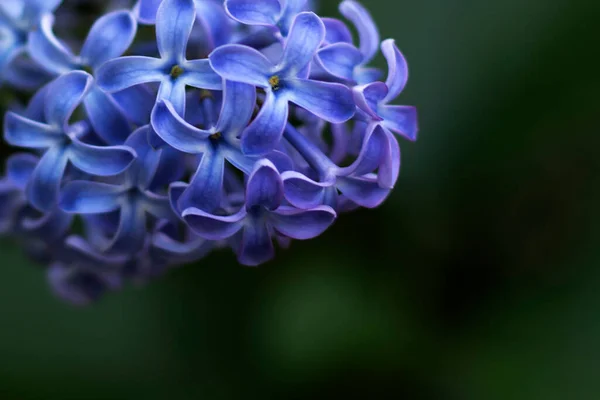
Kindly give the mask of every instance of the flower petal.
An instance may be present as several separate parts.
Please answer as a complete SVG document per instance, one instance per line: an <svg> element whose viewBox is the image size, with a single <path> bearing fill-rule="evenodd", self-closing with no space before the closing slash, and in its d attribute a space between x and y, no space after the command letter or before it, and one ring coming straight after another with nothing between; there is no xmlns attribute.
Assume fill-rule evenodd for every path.
<svg viewBox="0 0 600 400"><path fill-rule="evenodd" d="M144 208L147 212L158 219L162 219L174 221L178 220L177 216L171 207L168 196L158 195L149 191L144 191L144 195L140 200L140 206Z"/></svg>
<svg viewBox="0 0 600 400"><path fill-rule="evenodd" d="M190 184L187 188L181 195L178 202L178 208L184 210L191 207L198 208L209 212L213 212L220 206L223 192L224 160L222 156L214 151L208 151L203 154L200 163L195 174L191 179Z"/></svg>
<svg viewBox="0 0 600 400"><path fill-rule="evenodd" d="M346 43L336 43L319 50L318 55L321 65L327 72L336 77L348 80L353 80L354 70L362 61L363 57L359 50L350 44Z"/></svg>
<svg viewBox="0 0 600 400"><path fill-rule="evenodd" d="M348 175L361 176L373 172L383 164L387 160L386 156L389 152L389 141L385 131L379 124L371 124L367 126L364 136L363 143L359 155L352 165L345 168L341 168L339 172L339 176L350 176Z"/></svg>
<svg viewBox="0 0 600 400"><path fill-rule="evenodd" d="M21 189L25 189L26 186L39 160L37 157L29 153L18 153L10 156L7 161L6 166L6 175L10 183Z"/></svg>
<svg viewBox="0 0 600 400"><path fill-rule="evenodd" d="M138 206L137 202L129 201L125 201L120 208L119 225L117 231L108 243L105 244L104 252L108 252L128 254L135 254L143 248L147 234L146 227L146 223L147 219L145 210Z"/></svg>
<svg viewBox="0 0 600 400"><path fill-rule="evenodd" d="M180 78L186 85L201 89L216 90L222 90L223 86L222 79L212 68L208 59L197 59L199 60L186 61L181 65L184 71L183 75Z"/></svg>
<svg viewBox="0 0 600 400"><path fill-rule="evenodd" d="M123 144L131 132L130 124L122 113L120 108L109 94L94 86L85 98L84 103L88 118L95 131L107 144L112 145Z"/></svg>
<svg viewBox="0 0 600 400"><path fill-rule="evenodd" d="M106 14L97 20L93 25L83 45L80 55L82 62L86 65L96 68L100 66L105 62L120 56L130 47L136 34L137 24L131 12L125 10L121 10Z"/></svg>
<svg viewBox="0 0 600 400"><path fill-rule="evenodd" d="M408 79L408 66L404 57L395 44L394 39L387 39L381 43L381 49L387 61L389 70L386 84L389 89L389 91L383 102L387 104L389 102L394 100L404 89Z"/></svg>
<svg viewBox="0 0 600 400"><path fill-rule="evenodd" d="M308 210L301 210L291 207L283 206L269 216L269 221L278 232L288 237L295 239L304 240L311 239L320 235L333 223L336 218L336 213L330 206L321 206Z"/></svg>
<svg viewBox="0 0 600 400"><path fill-rule="evenodd" d="M56 146L49 149L42 157L33 172L27 185L26 192L29 201L33 207L43 212L51 210L55 205L58 199L59 188L68 162L68 157L65 147Z"/></svg>
<svg viewBox="0 0 600 400"><path fill-rule="evenodd" d="M60 195L59 206L62 210L69 213L86 214L92 214L105 213L117 210L120 206L120 201L125 189L121 186L98 182L84 181L73 181L66 184L62 190Z"/></svg>
<svg viewBox="0 0 600 400"><path fill-rule="evenodd" d="M44 111L46 122L51 125L63 128L63 132L67 132L68 122L71 116L77 107L83 100L86 95L93 85L93 77L84 71L72 71L58 78L50 84L47 90L45 107Z"/></svg>
<svg viewBox="0 0 600 400"><path fill-rule="evenodd" d="M387 86L381 82L375 82L370 84L359 86L355 86L353 89L353 94L356 105L362 110L366 112L373 120L382 120L378 113L378 107L388 93Z"/></svg>
<svg viewBox="0 0 600 400"><path fill-rule="evenodd" d="M331 18L320 18L324 24L326 31L325 41L330 44L343 42L344 43L349 43L351 44L353 40L351 31L348 28L343 22L337 19Z"/></svg>
<svg viewBox="0 0 600 400"><path fill-rule="evenodd" d="M251 119L256 103L256 91L253 86L243 83L226 81L223 95L222 106L217 124L216 130L224 134L229 141L232 141L238 137Z"/></svg>
<svg viewBox="0 0 600 400"><path fill-rule="evenodd" d="M296 79L290 82L290 89L288 92L289 100L299 106L307 110L328 122L337 123L345 122L354 116L356 107L353 98L351 90L341 84L300 79Z"/></svg>
<svg viewBox="0 0 600 400"><path fill-rule="evenodd" d="M4 138L8 144L14 146L35 149L43 149L54 145L63 140L64 136L62 132L56 127L34 121L9 111L5 114L4 121Z"/></svg>
<svg viewBox="0 0 600 400"><path fill-rule="evenodd" d="M288 99L284 96L278 96L268 92L265 102L257 116L254 120L243 132L241 138L242 151L247 155L252 156L259 156L267 154L277 147L279 143L288 118Z"/></svg>
<svg viewBox="0 0 600 400"><path fill-rule="evenodd" d="M140 23L145 24L154 24L156 20L156 14L162 0L139 0L134 9L138 19Z"/></svg>
<svg viewBox="0 0 600 400"><path fill-rule="evenodd" d="M226 11L231 18L243 24L250 25L257 25L272 26L276 25L281 13L281 6L278 0L263 0L259 1L253 0L226 0L224 5Z"/></svg>
<svg viewBox="0 0 600 400"><path fill-rule="evenodd" d="M180 151L191 154L198 154L206 151L207 143L210 133L194 127L187 123L175 110L170 102L159 100L156 105L152 113L152 126L157 134L163 140L171 146Z"/></svg>
<svg viewBox="0 0 600 400"><path fill-rule="evenodd" d="M114 176L126 170L132 163L136 157L136 153L130 147L124 146L118 146L104 147L87 144L75 139L69 148L69 159L75 167L87 173L98 176Z"/></svg>
<svg viewBox="0 0 600 400"><path fill-rule="evenodd" d="M301 209L309 209L317 207L324 204L325 189L332 186L335 182L317 182L296 171L287 171L282 174L282 177L284 185L284 192L286 200L292 205Z"/></svg>
<svg viewBox="0 0 600 400"><path fill-rule="evenodd" d="M275 210L280 206L283 199L283 182L279 173L271 161L263 159L257 162L248 180L246 188L246 196L245 203L248 210L255 207L263 207L269 210Z"/></svg>
<svg viewBox="0 0 600 400"><path fill-rule="evenodd" d="M98 85L104 90L110 92L117 92L138 84L150 82L160 82L166 75L166 66L163 60L149 57L137 56L129 56L115 59L107 62L100 67L96 72L96 77Z"/></svg>
<svg viewBox="0 0 600 400"><path fill-rule="evenodd" d="M269 60L262 54L253 48L247 46L231 44L219 47L209 55L209 60L212 67L220 76L227 80L238 82L246 83L251 85L265 88L269 87L268 78L273 70L273 66Z"/></svg>
<svg viewBox="0 0 600 400"><path fill-rule="evenodd" d="M359 3L353 0L346 0L340 4L339 9L342 15L352 22L355 26L358 32L360 41L360 50L364 57L363 64L366 64L372 60L377 53L380 39L379 33L376 25L370 13Z"/></svg>
<svg viewBox="0 0 600 400"><path fill-rule="evenodd" d="M242 264L248 266L256 266L270 260L274 257L274 249L271 237L267 227L264 221L254 221L254 223L246 224L242 234L241 244L238 251L238 261Z"/></svg>
<svg viewBox="0 0 600 400"><path fill-rule="evenodd" d="M416 141L418 134L418 126L417 111L415 107L409 106L381 106L379 109L379 113L382 118L384 118L383 125L394 132L411 141Z"/></svg>
<svg viewBox="0 0 600 400"><path fill-rule="evenodd" d="M41 66L48 71L55 74L63 74L77 68L74 55L55 37L52 28L54 21L54 16L51 14L47 14L42 17L38 28L31 31L28 37L28 52L33 59Z"/></svg>
<svg viewBox="0 0 600 400"><path fill-rule="evenodd" d="M388 197L392 190L380 186L376 176L366 176L364 177L339 177L335 186L348 198L363 207L370 208L374 208L380 205Z"/></svg>
<svg viewBox="0 0 600 400"><path fill-rule="evenodd" d="M221 216L211 214L196 208L189 208L183 211L182 216L191 229L200 236L208 240L224 240L236 234L243 226L243 221L246 216L246 212L243 208L236 214L228 216Z"/></svg>
<svg viewBox="0 0 600 400"><path fill-rule="evenodd" d="M147 124L150 119L150 116L156 100L156 95L144 85L136 85L114 93L112 93L112 98L116 101L127 118L137 125L141 126Z"/></svg>
<svg viewBox="0 0 600 400"><path fill-rule="evenodd" d="M315 14L311 12L304 12L297 15L292 24L289 35L285 44L285 47L281 62L282 74L287 77L296 77L311 61L322 42L325 37L325 27L319 17Z"/></svg>
<svg viewBox="0 0 600 400"><path fill-rule="evenodd" d="M156 34L158 49L160 54L163 59L168 60L175 64L181 63L185 58L187 45L189 38L196 16L195 5L193 0L163 0L157 11L156 20Z"/></svg>

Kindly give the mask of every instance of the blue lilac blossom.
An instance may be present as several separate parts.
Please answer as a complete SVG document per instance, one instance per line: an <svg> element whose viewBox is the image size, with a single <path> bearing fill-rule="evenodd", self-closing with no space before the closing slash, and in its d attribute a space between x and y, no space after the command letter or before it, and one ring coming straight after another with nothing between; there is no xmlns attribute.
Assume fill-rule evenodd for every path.
<svg viewBox="0 0 600 400"><path fill-rule="evenodd" d="M0 183L0 235L16 240L32 259L47 266L47 278L55 294L74 304L85 305L127 284L149 281L176 266L196 262L217 249L232 249L241 265L256 266L275 258L275 243L286 249L292 240L311 240L326 231L342 213L362 207L373 208L383 203L395 186L400 168L399 138L415 141L418 131L416 108L394 104L407 84L408 66L394 39L381 40L376 24L366 9L356 1L344 0L339 7L342 19L317 16L312 0L138 0L86 1L104 12L89 26L83 26L77 11L83 0L4 0L0 6L0 84L29 100L27 106L14 106L3 115L3 139L16 150L8 159ZM387 73L368 65L380 49L387 62ZM155 37L140 33L139 26L154 26Z"/></svg>

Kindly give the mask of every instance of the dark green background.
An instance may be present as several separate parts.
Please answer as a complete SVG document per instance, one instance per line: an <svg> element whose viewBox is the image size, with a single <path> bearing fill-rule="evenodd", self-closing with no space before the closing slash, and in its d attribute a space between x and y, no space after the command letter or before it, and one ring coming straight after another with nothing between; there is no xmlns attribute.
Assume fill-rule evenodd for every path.
<svg viewBox="0 0 600 400"><path fill-rule="evenodd" d="M584 0L431 0L413 1L371 0L365 2L378 22L383 38L394 37L410 63L412 79L398 103L419 106L421 134L417 144L403 142L403 171L393 195L381 208L344 215L321 239L295 243L289 251L280 251L276 260L255 270L238 266L231 252L214 254L198 264L179 269L144 287L130 287L87 309L76 309L55 299L46 288L43 271L29 264L9 243L0 247L2 275L0 282L0 399L275 399L352 398L377 399L594 400L600 398L600 257L599 100L600 4ZM323 14L337 16L335 1L321 1Z"/></svg>

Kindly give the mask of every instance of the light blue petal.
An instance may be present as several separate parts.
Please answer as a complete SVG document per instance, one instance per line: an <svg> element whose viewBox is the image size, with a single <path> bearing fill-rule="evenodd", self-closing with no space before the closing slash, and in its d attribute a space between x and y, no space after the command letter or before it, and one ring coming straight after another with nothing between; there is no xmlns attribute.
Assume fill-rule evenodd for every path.
<svg viewBox="0 0 600 400"><path fill-rule="evenodd" d="M384 118L383 125L394 132L411 141L416 141L417 139L419 127L418 126L417 109L412 106L380 106L378 110L381 117Z"/></svg>
<svg viewBox="0 0 600 400"><path fill-rule="evenodd" d="M96 133L109 145L119 145L124 143L131 131L130 124L122 113L122 111L110 94L106 93L95 85L85 98L84 103L88 118Z"/></svg>
<svg viewBox="0 0 600 400"><path fill-rule="evenodd" d="M325 41L330 44L343 42L352 44L352 33L345 24L341 21L337 19L331 18L320 18L325 25L326 31Z"/></svg>
<svg viewBox="0 0 600 400"><path fill-rule="evenodd" d="M216 90L222 90L223 86L222 79L211 67L208 59L198 59L200 60L186 61L181 65L184 71L183 75L180 78L186 85L201 89Z"/></svg>
<svg viewBox="0 0 600 400"><path fill-rule="evenodd" d="M148 213L157 218L167 220L173 221L177 221L178 219L175 213L172 209L169 201L169 197L167 196L158 195L149 191L144 191L143 196L140 200L140 207L143 207Z"/></svg>
<svg viewBox="0 0 600 400"><path fill-rule="evenodd" d="M19 188L24 190L40 158L28 153L18 153L10 156L7 161L6 168L6 174L9 181L18 188Z"/></svg>
<svg viewBox="0 0 600 400"><path fill-rule="evenodd" d="M377 177L373 176L366 176L364 177L340 177L336 184L337 189L341 191L349 199L363 207L370 208L375 208L382 204L392 191L386 188L381 188L378 182Z"/></svg>
<svg viewBox="0 0 600 400"><path fill-rule="evenodd" d="M253 0L226 0L224 5L227 12L234 20L247 25L259 25L272 26L276 25L282 10L278 0L263 0L259 1Z"/></svg>
<svg viewBox="0 0 600 400"><path fill-rule="evenodd" d="M161 83L157 97L157 100L169 101L173 107L173 108L179 115L184 116L186 107L186 93L185 89L186 85L182 79L174 79L176 80L164 79Z"/></svg>
<svg viewBox="0 0 600 400"><path fill-rule="evenodd" d="M358 32L360 41L360 50L364 57L363 63L365 64L371 61L377 53L380 40L378 29L370 13L358 2L353 0L346 0L340 4L339 9L342 15L352 22L355 26Z"/></svg>
<svg viewBox="0 0 600 400"><path fill-rule="evenodd" d="M83 64L96 68L100 66L105 62L120 56L129 48L132 43L136 33L137 25L132 13L128 11L122 10L109 13L103 16L94 23L85 41L80 54L81 60Z"/></svg>
<svg viewBox="0 0 600 400"><path fill-rule="evenodd" d="M42 18L38 27L30 32L28 38L28 51L31 57L41 66L48 71L55 74L62 74L77 68L75 57L54 35L52 28L54 21L54 16L51 14L45 14Z"/></svg>
<svg viewBox="0 0 600 400"><path fill-rule="evenodd" d="M388 93L387 85L381 82L375 82L370 84L359 86L355 86L353 89L354 100L359 108L366 113L374 120L382 120L378 113L379 104L380 104Z"/></svg>
<svg viewBox="0 0 600 400"><path fill-rule="evenodd" d="M256 50L250 47L241 45L226 45L218 48L210 54L209 58L212 68L222 77L227 80L238 82L247 83L256 86L266 88L270 86L268 80L272 73L274 68L270 61L262 54Z"/></svg>
<svg viewBox="0 0 600 400"><path fill-rule="evenodd" d="M171 61L174 64L179 64L185 60L187 44L196 16L195 6L193 0L164 0L158 8L156 21L156 33L158 49L163 59Z"/></svg>
<svg viewBox="0 0 600 400"><path fill-rule="evenodd" d="M253 86L243 83L239 83L230 81L226 81L223 96L222 106L216 130L224 135L231 142L237 138L246 127L252 116L256 105L256 91Z"/></svg>
<svg viewBox="0 0 600 400"><path fill-rule="evenodd" d="M318 58L323 69L335 77L347 80L352 80L354 76L354 70L361 62L363 57L359 50L350 44L346 43L334 43L318 51Z"/></svg>
<svg viewBox="0 0 600 400"><path fill-rule="evenodd" d="M62 131L56 127L34 121L12 112L6 112L4 119L4 138L10 145L20 147L35 149L44 149L55 145L61 142L64 138Z"/></svg>
<svg viewBox="0 0 600 400"><path fill-rule="evenodd" d="M325 27L319 17L315 14L311 12L304 12L297 15L293 23L288 37L285 43L284 51L281 62L281 74L286 77L296 77L309 65L325 37Z"/></svg>
<svg viewBox="0 0 600 400"><path fill-rule="evenodd" d="M181 116L179 116L171 104L167 101L158 101L152 113L152 125L155 131L161 139L176 149L189 154L198 154L206 151L210 132L204 131L194 127L186 122Z"/></svg>
<svg viewBox="0 0 600 400"><path fill-rule="evenodd" d="M126 189L120 186L98 182L84 181L73 181L66 184L61 191L59 203L59 207L64 211L69 213L88 214L94 214L111 212L117 210L120 206L122 197Z"/></svg>
<svg viewBox="0 0 600 400"><path fill-rule="evenodd" d="M156 14L162 0L139 0L134 9L138 19L140 23L145 24L154 24L156 20Z"/></svg>
<svg viewBox="0 0 600 400"><path fill-rule="evenodd" d="M124 202L120 209L119 225L117 231L110 241L105 246L104 251L120 254L121 253L130 255L135 254L143 248L147 234L146 227L146 211L135 202Z"/></svg>
<svg viewBox="0 0 600 400"><path fill-rule="evenodd" d="M65 147L56 146L51 148L43 155L32 174L26 189L27 198L33 207L43 212L51 210L55 206L58 199L59 188L68 162L68 157Z"/></svg>
<svg viewBox="0 0 600 400"><path fill-rule="evenodd" d="M140 126L148 124L150 120L150 116L156 100L156 94L151 91L146 85L136 85L117 92L112 93L112 97L119 105L125 115L134 123Z"/></svg>
<svg viewBox="0 0 600 400"><path fill-rule="evenodd" d="M93 84L93 77L84 71L72 71L58 78L49 85L45 98L46 100L44 111L46 122L51 125L62 128L66 133L69 120L75 110L81 103Z"/></svg>
<svg viewBox="0 0 600 400"><path fill-rule="evenodd" d="M287 171L282 174L282 178L284 185L284 191L286 200L292 205L301 209L310 209L324 204L325 189L330 186L335 182L327 182L323 183L314 181L299 172L293 171Z"/></svg>
<svg viewBox="0 0 600 400"><path fill-rule="evenodd" d="M290 101L329 122L336 123L341 123L346 121L354 116L356 108L351 90L342 84L307 80L296 79L288 82L290 87L288 95Z"/></svg>
<svg viewBox="0 0 600 400"><path fill-rule="evenodd" d="M279 143L288 118L288 99L284 96L277 96L268 92L265 102L257 116L254 120L244 131L241 138L242 151L247 155L252 156L259 156L267 154L276 148Z"/></svg>
<svg viewBox="0 0 600 400"><path fill-rule="evenodd" d="M115 59L107 62L100 67L96 72L96 77L98 85L104 90L111 92L117 92L142 83L162 81L167 74L167 66L163 60L148 57L138 56L129 56Z"/></svg>
<svg viewBox="0 0 600 400"><path fill-rule="evenodd" d="M74 139L69 147L69 159L75 167L87 173L98 176L114 176L124 171L129 167L136 157L136 153L130 147L124 146L117 146L105 147L89 145L78 140Z"/></svg>
<svg viewBox="0 0 600 400"><path fill-rule="evenodd" d="M389 91L383 102L387 103L394 100L405 88L408 78L408 65L403 55L397 48L393 39L386 39L381 45L381 49L387 61L389 70L388 77L386 81Z"/></svg>

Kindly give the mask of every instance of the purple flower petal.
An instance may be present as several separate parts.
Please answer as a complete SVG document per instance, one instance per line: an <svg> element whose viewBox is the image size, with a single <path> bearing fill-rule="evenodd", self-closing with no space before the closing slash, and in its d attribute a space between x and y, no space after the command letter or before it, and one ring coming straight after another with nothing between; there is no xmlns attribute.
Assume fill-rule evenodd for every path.
<svg viewBox="0 0 600 400"><path fill-rule="evenodd" d="M161 83L157 97L157 100L169 101L173 107L174 110L181 116L185 115L186 103L186 97L185 84L183 80L179 79L172 80L168 79L164 79Z"/></svg>
<svg viewBox="0 0 600 400"><path fill-rule="evenodd" d="M249 210L255 207L263 207L269 210L275 210L280 206L283 199L283 182L275 166L268 160L264 159L257 162L252 173L249 178L246 189L246 208Z"/></svg>
<svg viewBox="0 0 600 400"><path fill-rule="evenodd" d="M226 0L224 5L226 11L234 20L247 25L254 25L275 26L281 13L281 6L278 0L263 0L259 1L253 0Z"/></svg>
<svg viewBox="0 0 600 400"><path fill-rule="evenodd" d="M107 62L100 67L96 72L96 77L98 85L104 90L110 92L117 92L142 83L162 81L168 71L164 61L159 59L140 56L129 56L115 59Z"/></svg>
<svg viewBox="0 0 600 400"><path fill-rule="evenodd" d="M320 235L333 223L336 218L336 213L330 206L321 206L308 210L300 210L295 208L283 206L279 208L269 217L269 221L278 232L286 236L294 239L303 240L311 239Z"/></svg>
<svg viewBox="0 0 600 400"><path fill-rule="evenodd" d="M104 252L110 252L128 254L135 254L143 248L147 232L146 229L146 223L147 219L145 210L138 206L136 202L124 202L120 209L119 223L117 231L110 241L105 244Z"/></svg>
<svg viewBox="0 0 600 400"><path fill-rule="evenodd" d="M418 133L418 126L417 111L415 107L409 106L380 106L378 111L380 116L384 118L383 125L394 132L411 141L416 141Z"/></svg>
<svg viewBox="0 0 600 400"><path fill-rule="evenodd" d="M158 8L156 21L156 33L158 49L161 56L164 60L169 60L175 64L182 63L185 59L186 49L189 38L196 16L195 6L193 0L164 0Z"/></svg>
<svg viewBox="0 0 600 400"><path fill-rule="evenodd" d="M154 24L156 20L156 14L162 0L139 0L134 9L138 19L140 23L145 24Z"/></svg>
<svg viewBox="0 0 600 400"><path fill-rule="evenodd" d="M109 13L103 16L94 23L85 41L80 54L81 60L84 64L96 68L105 62L120 56L129 48L135 36L137 28L136 22L133 16L129 11L122 10Z"/></svg>
<svg viewBox="0 0 600 400"><path fill-rule="evenodd" d="M381 188L378 182L377 177L373 176L367 176L363 177L339 177L335 186L349 199L363 207L370 208L378 207L388 197L391 192L391 189Z"/></svg>
<svg viewBox="0 0 600 400"><path fill-rule="evenodd" d="M54 207L57 201L61 181L68 162L68 157L65 147L56 146L49 149L42 157L34 170L28 183L26 191L28 199L32 206L41 211L48 211Z"/></svg>
<svg viewBox="0 0 600 400"><path fill-rule="evenodd" d="M242 233L241 244L238 251L238 261L242 264L248 266L256 266L270 260L274 257L274 249L271 237L266 224L262 221L254 221L256 223L246 224Z"/></svg>
<svg viewBox="0 0 600 400"><path fill-rule="evenodd" d="M246 155L253 156L260 156L268 153L278 146L288 117L288 99L284 96L278 96L268 92L265 102L257 116L254 120L244 131L241 138L242 150Z"/></svg>
<svg viewBox="0 0 600 400"><path fill-rule="evenodd" d="M178 208L183 210L192 207L204 210L208 212L212 212L218 208L221 204L223 190L224 160L221 155L214 151L208 151L203 154L200 163L195 174L191 179L190 184L179 199Z"/></svg>
<svg viewBox="0 0 600 400"><path fill-rule="evenodd" d="M208 240L224 240L236 234L244 226L243 221L246 216L246 212L243 208L236 214L229 216L220 216L211 214L196 208L189 208L183 211L182 216L185 221L196 234Z"/></svg>
<svg viewBox="0 0 600 400"><path fill-rule="evenodd" d="M126 170L132 163L136 157L136 153L129 147L125 146L117 146L105 147L90 145L74 139L69 149L69 159L75 167L89 174L100 176L114 176Z"/></svg>
<svg viewBox="0 0 600 400"><path fill-rule="evenodd" d="M381 82L375 82L370 84L361 86L357 86L353 88L354 99L357 106L375 120L379 120L383 119L378 114L378 107L388 93L387 86Z"/></svg>
<svg viewBox="0 0 600 400"><path fill-rule="evenodd" d="M354 101L351 90L345 86L337 83L322 82L310 80L295 79L288 82L290 89L287 94L290 101L329 122L336 123L341 123L346 121L354 116L356 107Z"/></svg>
<svg viewBox="0 0 600 400"><path fill-rule="evenodd" d="M140 200L140 207L150 214L158 219L163 219L167 220L176 221L177 217L171 207L168 196L159 195L148 191L144 191L144 195Z"/></svg>
<svg viewBox="0 0 600 400"><path fill-rule="evenodd" d="M117 210L120 206L121 198L125 190L122 186L113 185L99 182L83 181L71 181L62 190L60 195L59 206L62 210L69 213L88 214L92 214L105 213Z"/></svg>
<svg viewBox="0 0 600 400"><path fill-rule="evenodd" d="M12 112L6 112L4 119L4 138L9 145L34 149L43 149L58 144L63 140L64 136L60 128L37 122L21 116Z"/></svg>
<svg viewBox="0 0 600 400"><path fill-rule="evenodd" d="M343 22L337 19L331 18L320 18L324 24L326 31L325 41L330 44L343 42L344 43L349 43L351 44L353 40L351 31L348 28Z"/></svg>
<svg viewBox="0 0 600 400"><path fill-rule="evenodd" d="M66 133L69 120L71 116L93 85L93 77L84 71L74 71L61 76L51 83L47 91L45 108L44 112L47 123L54 126L63 128Z"/></svg>
<svg viewBox="0 0 600 400"><path fill-rule="evenodd" d="M346 0L340 4L339 9L342 15L352 22L355 26L358 32L360 41L360 50L364 57L363 63L365 64L371 61L377 52L378 50L380 38L377 27L370 13L359 3L353 0Z"/></svg>
<svg viewBox="0 0 600 400"><path fill-rule="evenodd" d="M362 61L363 57L359 50L350 44L346 43L336 43L319 50L318 55L321 65L327 72L336 77L348 80L353 80L354 70Z"/></svg>
<svg viewBox="0 0 600 400"><path fill-rule="evenodd" d="M281 62L282 75L289 77L295 77L310 63L323 40L325 36L325 27L319 17L315 14L311 12L304 12L297 15L291 27L289 35L286 42Z"/></svg>
<svg viewBox="0 0 600 400"><path fill-rule="evenodd" d="M189 124L180 116L177 113L171 104L167 101L158 101L152 113L152 125L156 133L167 143L171 146L183 152L193 154L203 153L206 149L207 143L210 133L194 127Z"/></svg>
<svg viewBox="0 0 600 400"><path fill-rule="evenodd" d="M134 123L141 126L147 124L150 119L150 116L155 103L156 98L155 94L146 87L146 85L136 85L117 92L112 93L112 97L118 104L122 110L123 113Z"/></svg>
<svg viewBox="0 0 600 400"><path fill-rule="evenodd" d="M269 60L262 54L253 48L246 46L233 44L220 47L213 51L209 56L210 63L213 69L222 77L227 80L245 83L255 86L266 88L270 86L268 80L273 71L273 66Z"/></svg>
<svg viewBox="0 0 600 400"><path fill-rule="evenodd" d="M381 49L387 61L389 70L386 84L390 91L382 102L386 104L389 102L394 100L404 89L408 79L408 65L403 55L397 48L393 39L386 39L381 45Z"/></svg>
<svg viewBox="0 0 600 400"><path fill-rule="evenodd" d="M292 205L301 209L311 209L324 204L325 188L331 187L334 182L315 182L299 172L293 171L287 171L282 174L282 177L284 185L284 192L286 200Z"/></svg>
<svg viewBox="0 0 600 400"><path fill-rule="evenodd" d="M56 74L62 74L70 71L76 68L75 57L54 35L52 28L54 21L54 16L51 14L45 14L41 20L38 29L33 30L29 33L28 40L28 52L33 59L41 66L49 72Z"/></svg>

